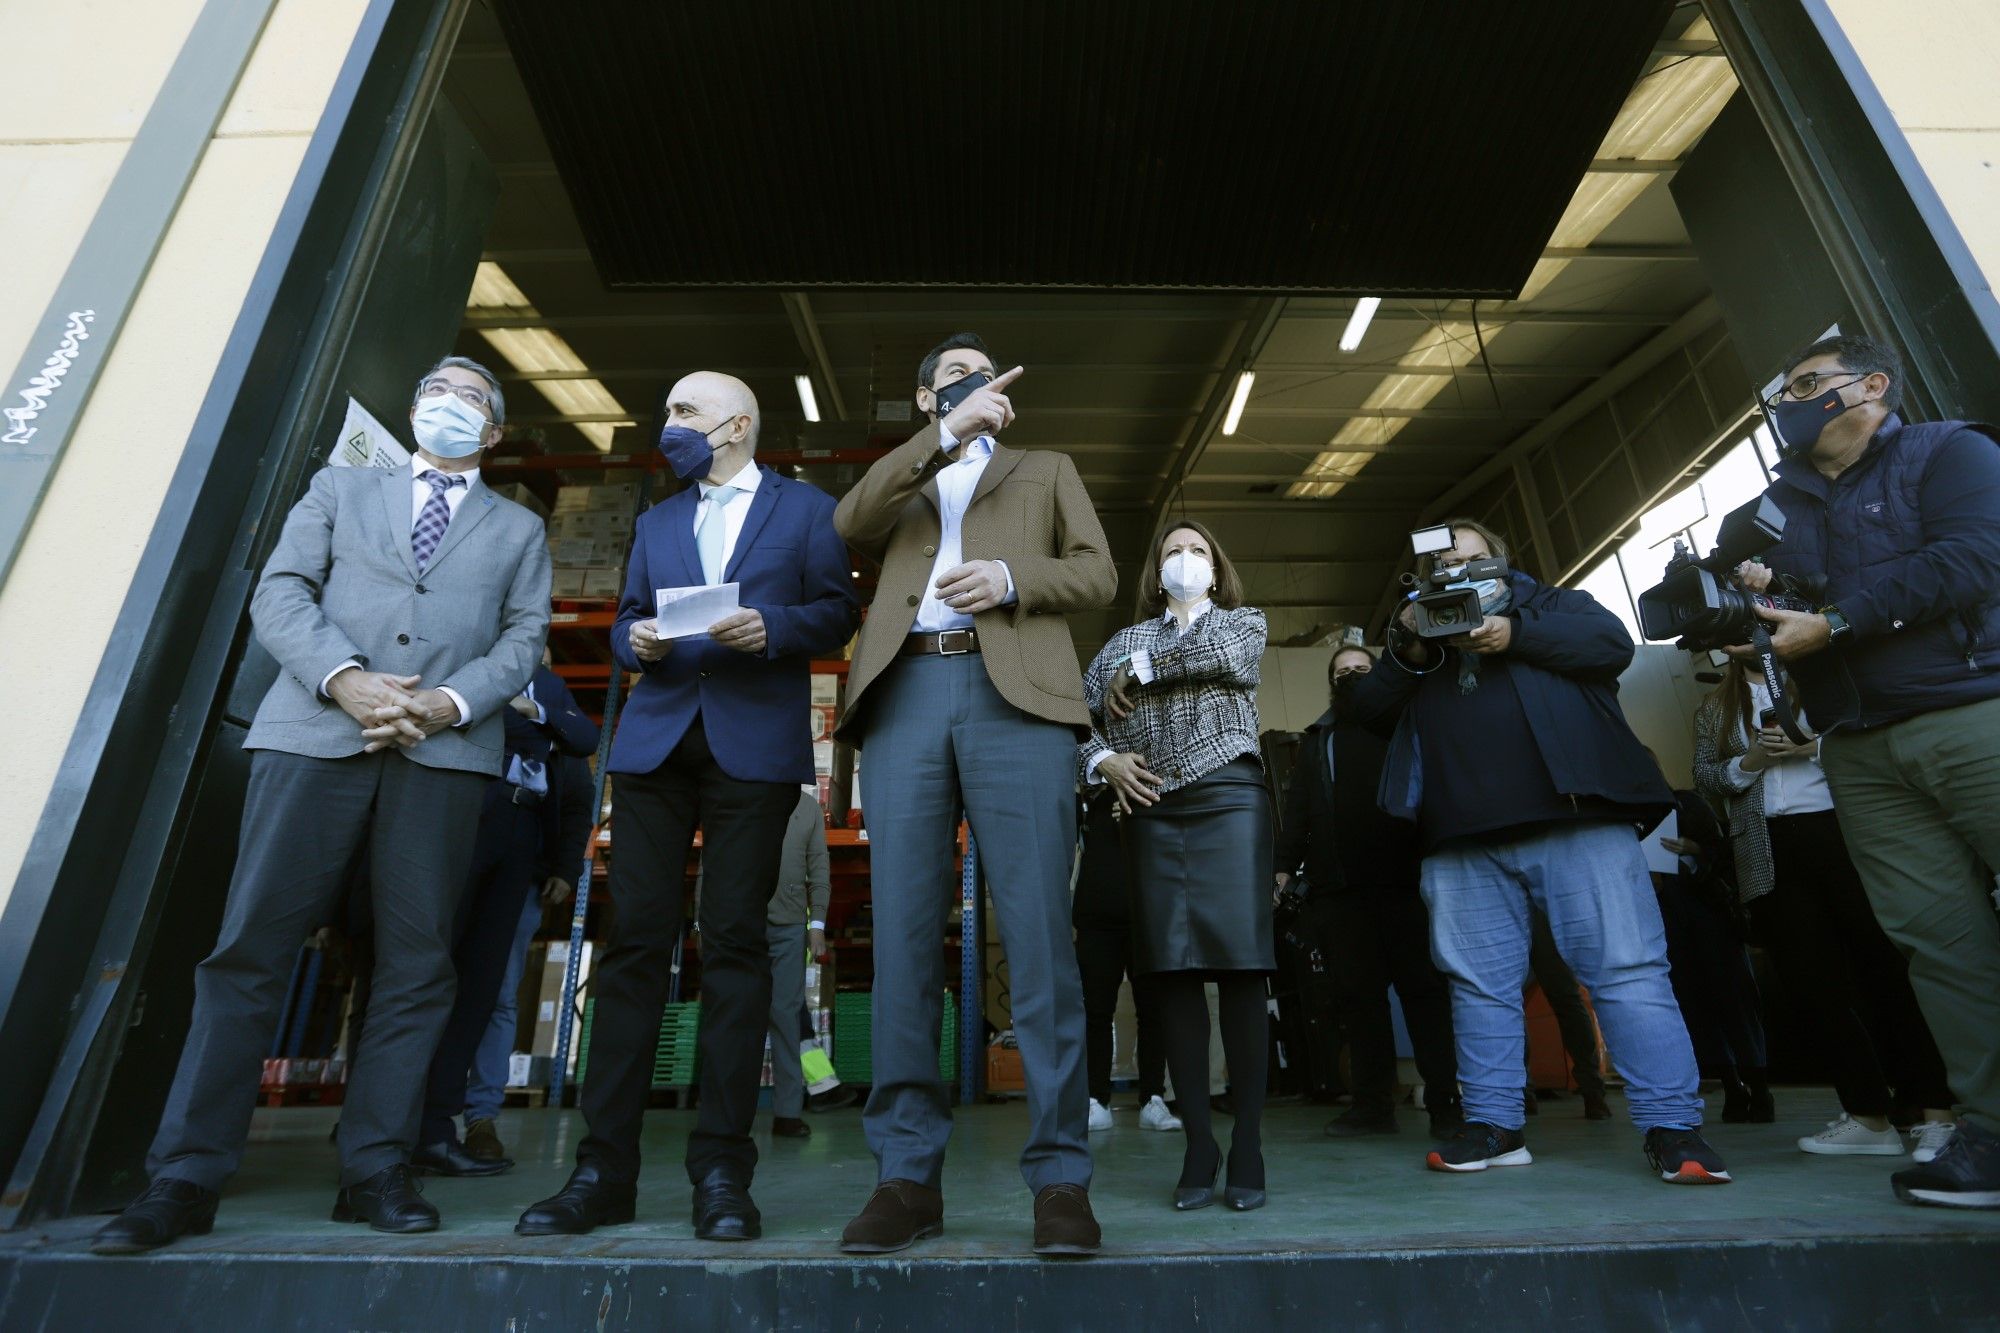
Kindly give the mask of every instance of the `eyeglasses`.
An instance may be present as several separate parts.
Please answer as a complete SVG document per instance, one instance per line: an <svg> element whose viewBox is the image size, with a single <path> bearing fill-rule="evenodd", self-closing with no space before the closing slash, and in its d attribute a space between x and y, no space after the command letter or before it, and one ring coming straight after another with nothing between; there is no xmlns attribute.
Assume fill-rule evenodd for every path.
<svg viewBox="0 0 2000 1333"><path fill-rule="evenodd" d="M467 404L483 411L488 408L488 395L482 390L470 385L460 384L440 378L433 378L420 385L419 398L434 398L449 392Z"/></svg>
<svg viewBox="0 0 2000 1333"><path fill-rule="evenodd" d="M1765 400L1765 406L1775 409L1782 400L1805 401L1828 389L1842 388L1866 378L1867 374L1841 370L1826 372L1806 372L1778 390ZM1843 384L1830 384L1826 382L1829 377L1844 374L1850 376Z"/></svg>

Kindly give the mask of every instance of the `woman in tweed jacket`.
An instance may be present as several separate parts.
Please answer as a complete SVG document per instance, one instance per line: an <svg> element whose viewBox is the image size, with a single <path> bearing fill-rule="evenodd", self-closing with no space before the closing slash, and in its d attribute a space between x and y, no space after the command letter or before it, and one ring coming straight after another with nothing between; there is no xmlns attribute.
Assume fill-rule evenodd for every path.
<svg viewBox="0 0 2000 1333"><path fill-rule="evenodd" d="M1819 770L1816 739L1796 746L1762 716L1771 703L1761 680L1733 660L1719 686L1704 700L1695 717L1694 784L1703 795L1726 806L1734 846L1740 896L1785 988L1807 1004L1843 1113L1819 1133L1797 1141L1803 1151L1823 1155L1902 1155L1905 1145L1887 1117L1894 1106L1924 1112L1914 1140L1925 1161L1949 1137L1951 1097L1942 1060L1908 982L1907 963L1879 927L1843 841L1830 792ZM1725 1105L1724 1119L1752 1119Z"/></svg>
<svg viewBox="0 0 2000 1333"><path fill-rule="evenodd" d="M1266 1197L1259 1129L1267 1079L1266 973L1276 970L1268 882L1272 860L1273 814L1259 754L1256 692L1267 633L1263 612L1242 605L1241 582L1210 530L1188 520L1166 532L1141 584L1144 598L1157 614L1113 636L1085 673L1085 695L1094 726L1079 755L1088 785L1110 784L1118 803L1135 927L1134 972L1151 976L1187 1143L1173 1206L1184 1211L1212 1204L1225 1160L1213 1136L1206 1088L1209 1017L1203 983L1216 981L1235 1117L1223 1199L1239 1212L1262 1206Z"/></svg>

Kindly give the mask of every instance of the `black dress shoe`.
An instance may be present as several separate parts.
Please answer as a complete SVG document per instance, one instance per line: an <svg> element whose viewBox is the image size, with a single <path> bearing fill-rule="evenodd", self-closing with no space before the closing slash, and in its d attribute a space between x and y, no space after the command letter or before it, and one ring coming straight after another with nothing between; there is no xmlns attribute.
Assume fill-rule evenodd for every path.
<svg viewBox="0 0 2000 1333"><path fill-rule="evenodd" d="M710 1170L695 1186L691 1219L698 1239L713 1241L748 1241L761 1237L761 1216L749 1194L747 1184L738 1180L727 1167L717 1167Z"/></svg>
<svg viewBox="0 0 2000 1333"><path fill-rule="evenodd" d="M811 1137L812 1129L803 1119L795 1118L774 1117L771 1131L774 1138L788 1138L803 1139Z"/></svg>
<svg viewBox="0 0 2000 1333"><path fill-rule="evenodd" d="M330 1218L337 1222L366 1222L374 1231L395 1234L411 1234L436 1230L440 1222L438 1210L422 1197L421 1188L409 1164L397 1163L357 1184L340 1189Z"/></svg>
<svg viewBox="0 0 2000 1333"><path fill-rule="evenodd" d="M90 1246L93 1253L104 1255L135 1254L158 1248L183 1235L204 1235L211 1231L219 1195L185 1180L164 1177L154 1180L145 1192L96 1234Z"/></svg>
<svg viewBox="0 0 2000 1333"><path fill-rule="evenodd" d="M596 1226L630 1223L635 1217L636 1185L606 1180L596 1162L584 1162L576 1167L560 1192L533 1205L522 1214L515 1229L520 1236L589 1234Z"/></svg>
<svg viewBox="0 0 2000 1333"><path fill-rule="evenodd" d="M410 1165L416 1172L455 1177L477 1177L498 1175L512 1169L515 1164L513 1160L504 1156L491 1160L474 1156L457 1140L446 1141L418 1148L412 1154Z"/></svg>
<svg viewBox="0 0 2000 1333"><path fill-rule="evenodd" d="M1267 1200L1266 1189L1227 1186L1224 1191L1224 1202L1230 1209L1241 1212L1262 1208Z"/></svg>

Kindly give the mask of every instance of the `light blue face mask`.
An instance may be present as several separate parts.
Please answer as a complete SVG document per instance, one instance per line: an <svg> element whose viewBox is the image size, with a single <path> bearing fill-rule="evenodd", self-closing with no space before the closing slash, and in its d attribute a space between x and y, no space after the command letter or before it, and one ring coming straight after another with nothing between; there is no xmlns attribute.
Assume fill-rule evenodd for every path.
<svg viewBox="0 0 2000 1333"><path fill-rule="evenodd" d="M438 458L455 459L472 456L482 448L484 434L491 423L476 409L452 393L444 393L421 399L412 418L412 427L416 443L421 449Z"/></svg>
<svg viewBox="0 0 2000 1333"><path fill-rule="evenodd" d="M1511 597L1511 592L1504 580L1496 578L1473 581L1463 586L1476 589L1479 595L1482 612L1487 615L1497 614L1505 608Z"/></svg>

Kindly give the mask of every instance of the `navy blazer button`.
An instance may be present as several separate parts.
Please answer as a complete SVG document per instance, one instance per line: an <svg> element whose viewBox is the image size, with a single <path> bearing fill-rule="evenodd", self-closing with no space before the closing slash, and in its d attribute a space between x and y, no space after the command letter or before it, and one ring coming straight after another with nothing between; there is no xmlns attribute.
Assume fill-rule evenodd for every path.
<svg viewBox="0 0 2000 1333"><path fill-rule="evenodd" d="M914 607L919 604L920 599L917 594L912 594L907 597L907 605Z"/></svg>
<svg viewBox="0 0 2000 1333"><path fill-rule="evenodd" d="M410 641L408 635L403 633L398 633L396 642L400 645L407 645Z"/></svg>
<svg viewBox="0 0 2000 1333"><path fill-rule="evenodd" d="M702 679L706 679L710 677L711 673L705 670L699 673Z"/></svg>

